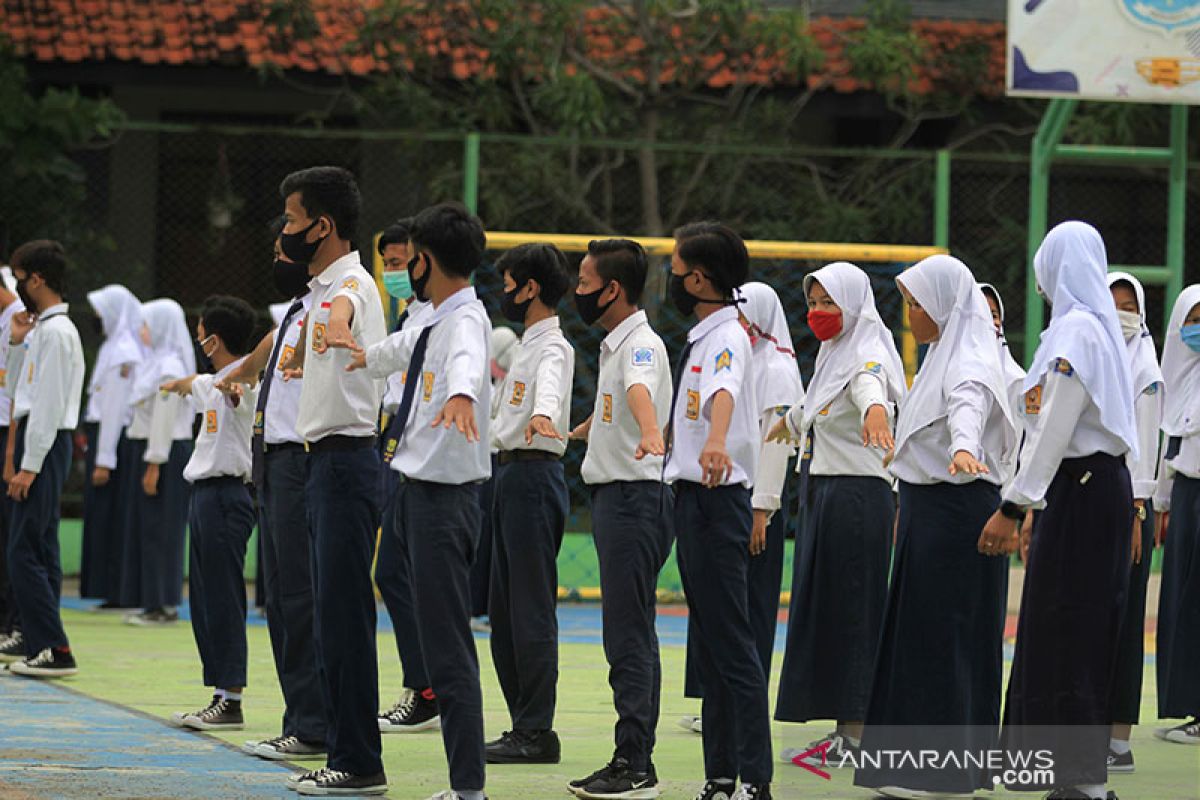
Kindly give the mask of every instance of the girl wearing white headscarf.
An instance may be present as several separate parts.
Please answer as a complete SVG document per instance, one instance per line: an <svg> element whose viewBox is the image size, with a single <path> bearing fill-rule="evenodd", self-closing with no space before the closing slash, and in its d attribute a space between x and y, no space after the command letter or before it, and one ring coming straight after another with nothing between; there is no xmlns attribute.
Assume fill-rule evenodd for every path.
<svg viewBox="0 0 1200 800"><path fill-rule="evenodd" d="M156 625L178 620L173 608L180 604L183 578L184 538L190 489L182 473L191 455L194 412L189 399L158 390L163 383L195 374L196 368L194 349L183 310L173 299L158 299L142 305L144 324L139 335L147 355L133 387L134 415L128 433L136 463L145 464L144 471L127 471L122 483L126 506L132 512L127 524L134 533L132 555L122 576L121 605L144 608L143 612L125 619L132 625Z"/></svg>
<svg viewBox="0 0 1200 800"><path fill-rule="evenodd" d="M1088 224L1071 220L1052 229L1033 258L1038 289L1051 301L1051 320L1042 337L1025 382L1026 437L1017 474L1002 495L1004 502L984 527L978 542L981 552L1006 555L1017 546L1017 527L1029 507L1044 507L1034 523L1028 553L1014 659L1006 698L1003 745L1024 751L1048 748L1055 751L1055 779L1064 795L1105 799L1110 717L1109 706L1124 597L1129 579L1130 533L1134 517L1132 484L1124 456L1138 457L1133 388L1126 345L1107 283L1107 257L1101 235ZM1053 731L1071 731L1056 740Z"/></svg>
<svg viewBox="0 0 1200 800"><path fill-rule="evenodd" d="M821 343L804 406L795 405L775 431L805 443L801 463L802 524L797 533L787 642L775 715L781 721L837 720L837 729L812 746L829 745L828 758L836 759L857 749L868 702L872 672L886 602L887 576L895 503L883 457L892 445L892 419L907 389L903 367L892 334L878 314L869 276L855 265L838 261L805 276L804 286L809 308L809 324ZM802 751L788 750L781 755L789 761Z"/></svg>
<svg viewBox="0 0 1200 800"><path fill-rule="evenodd" d="M981 555L976 548L977 533L999 502L1002 461L1017 439L991 313L971 271L955 257L929 256L895 279L909 306L910 326L916 340L930 345L897 421L896 448L890 469L899 482L899 514L892 579L863 740L864 749L922 746L972 752L993 747L999 722L1007 574L1007 563ZM993 786L989 772L965 764L961 770L858 769L855 782L894 797L917 791L968 793ZM904 743L892 739L896 726L946 726L944 735L912 733Z"/></svg>
<svg viewBox="0 0 1200 800"><path fill-rule="evenodd" d="M1154 521L1149 504L1155 490L1164 393L1163 378L1153 340L1147 327L1144 288L1134 276L1123 272L1112 272L1107 279L1126 346L1132 376L1139 457L1126 454L1126 464L1132 476L1134 504L1137 511L1131 531L1131 564L1111 699L1112 729L1108 766L1108 772L1133 772L1134 762L1129 743L1132 726L1138 723L1141 702L1144 655L1144 630L1146 595L1153 549Z"/></svg>
<svg viewBox="0 0 1200 800"><path fill-rule="evenodd" d="M143 354L139 339L141 324L141 304L128 288L113 284L88 293L87 298L96 315L104 339L99 348L89 383L84 426L87 437L86 470L88 478L85 488L81 580L81 597L106 599L100 608L120 608L117 596L120 590L124 532L119 529L120 514L117 501L118 463L129 463L124 429L132 421L132 389Z"/></svg>
<svg viewBox="0 0 1200 800"><path fill-rule="evenodd" d="M784 308L775 290L763 282L749 282L740 287L739 319L751 341L762 442L752 493L753 520L748 578L749 594L748 611L757 651L765 675L770 675L777 626L787 523L786 513L779 513L783 503L788 462L796 450L792 444L768 441L768 434L772 427L789 409L803 404L805 393ZM686 665L685 696L698 698L703 696L693 645L695 632L689 627L689 651ZM685 718L688 728L696 732L699 718Z"/></svg>
<svg viewBox="0 0 1200 800"><path fill-rule="evenodd" d="M1192 285L1184 289L1175 303L1165 337L1162 366L1165 383L1165 408L1162 429L1167 438L1154 504L1159 513L1156 541L1164 547L1157 633L1157 657L1158 717L1185 719L1181 725L1156 731L1158 738L1177 743L1200 745L1200 616L1195 612L1200 606L1200 285Z"/></svg>

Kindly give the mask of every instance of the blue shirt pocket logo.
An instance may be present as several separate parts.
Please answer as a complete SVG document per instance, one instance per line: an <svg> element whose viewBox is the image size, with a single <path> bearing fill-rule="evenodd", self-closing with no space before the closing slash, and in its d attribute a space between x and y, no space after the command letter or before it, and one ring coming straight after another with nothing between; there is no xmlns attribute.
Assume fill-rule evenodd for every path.
<svg viewBox="0 0 1200 800"><path fill-rule="evenodd" d="M648 367L653 366L654 358L654 352L652 348L644 347L633 349L631 356L632 367Z"/></svg>

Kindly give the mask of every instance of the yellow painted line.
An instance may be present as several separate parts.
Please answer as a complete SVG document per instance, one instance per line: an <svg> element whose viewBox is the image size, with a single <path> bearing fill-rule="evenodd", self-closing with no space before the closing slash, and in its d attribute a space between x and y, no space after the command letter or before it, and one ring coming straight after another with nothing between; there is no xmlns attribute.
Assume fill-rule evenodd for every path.
<svg viewBox="0 0 1200 800"><path fill-rule="evenodd" d="M913 263L931 255L947 253L944 248L922 245L830 243L766 240L746 240L746 246L751 257L761 259L797 259L802 260ZM502 232L490 231L487 235L487 245L489 250L506 250L529 242L550 242L566 252L586 252L588 242L595 239L613 238L612 235L597 234L593 235L552 233ZM673 252L675 241L669 237L622 236L637 241L652 255L669 255Z"/></svg>

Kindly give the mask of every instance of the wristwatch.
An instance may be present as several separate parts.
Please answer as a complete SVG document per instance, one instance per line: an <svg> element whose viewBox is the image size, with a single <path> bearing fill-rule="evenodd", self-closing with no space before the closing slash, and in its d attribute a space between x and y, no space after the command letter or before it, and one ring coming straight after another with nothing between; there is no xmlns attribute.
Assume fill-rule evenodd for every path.
<svg viewBox="0 0 1200 800"><path fill-rule="evenodd" d="M1135 512L1136 518L1140 521L1144 521L1148 518L1148 513L1145 504L1141 505L1135 506Z"/></svg>
<svg viewBox="0 0 1200 800"><path fill-rule="evenodd" d="M1025 517L1025 510L1020 506L1015 503L1008 501L1004 501L1000 506L998 510L1001 515L1015 522L1022 522Z"/></svg>

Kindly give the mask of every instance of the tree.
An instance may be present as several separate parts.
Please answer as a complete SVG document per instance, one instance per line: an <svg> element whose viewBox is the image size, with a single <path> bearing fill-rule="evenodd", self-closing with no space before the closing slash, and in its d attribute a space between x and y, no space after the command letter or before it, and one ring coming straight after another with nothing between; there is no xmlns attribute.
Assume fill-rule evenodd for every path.
<svg viewBox="0 0 1200 800"><path fill-rule="evenodd" d="M31 238L54 237L71 245L91 236L80 214L86 198L85 172L70 156L73 151L107 142L124 116L110 101L85 98L76 90L47 89L39 94L30 93L26 72L6 41L0 40L0 107L5 111L0 117L0 161L6 165L0 172L0 222L13 246Z"/></svg>

